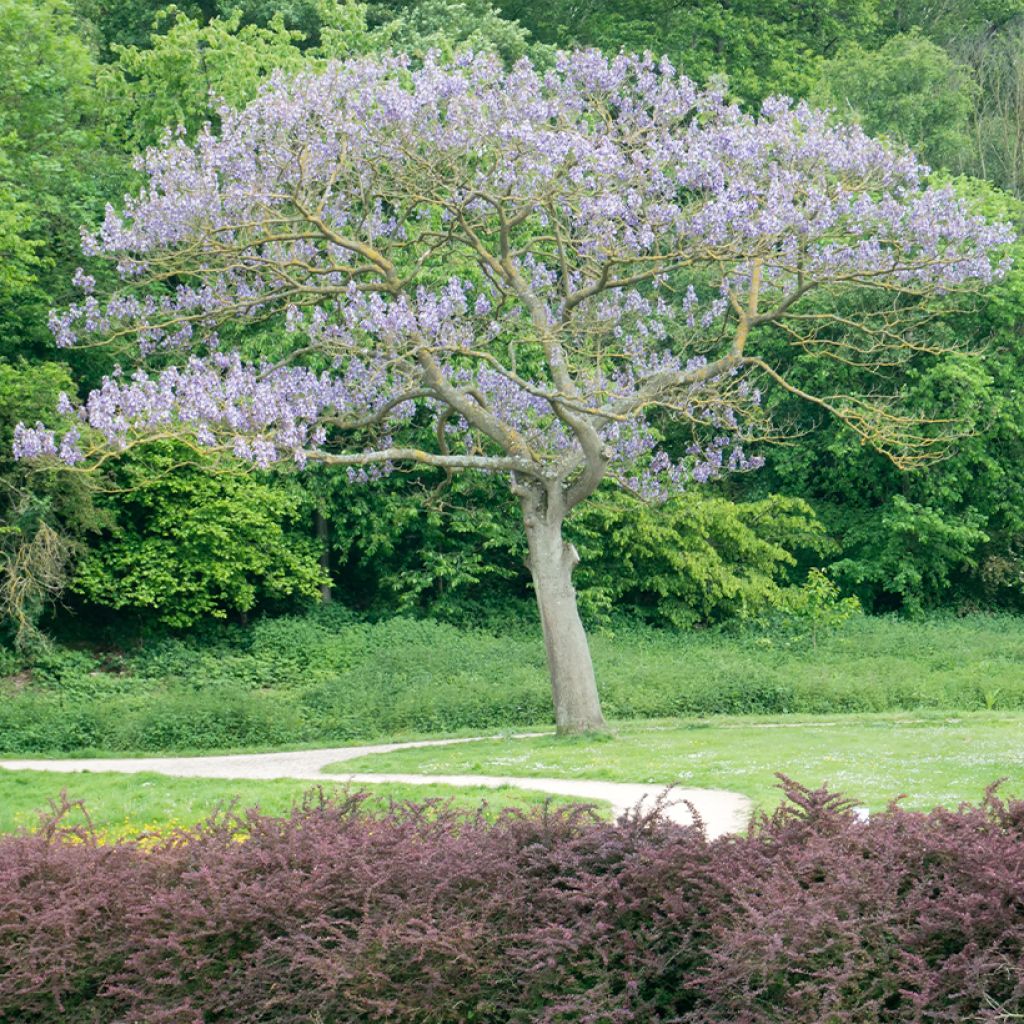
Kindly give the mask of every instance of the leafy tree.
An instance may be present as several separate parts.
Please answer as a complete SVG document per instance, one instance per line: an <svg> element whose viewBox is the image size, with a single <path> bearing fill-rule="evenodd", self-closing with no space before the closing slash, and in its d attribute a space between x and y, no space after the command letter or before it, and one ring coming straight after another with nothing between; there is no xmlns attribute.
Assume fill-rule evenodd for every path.
<svg viewBox="0 0 1024 1024"><path fill-rule="evenodd" d="M963 569L976 567L975 552L989 537L981 530L985 517L971 509L956 515L910 502L900 494L894 494L876 517L864 518L847 532L845 541L856 556L843 558L833 565L833 571L856 591L871 593L876 602L886 599L914 615L926 607L937 605L948 591L952 576Z"/></svg>
<svg viewBox="0 0 1024 1024"><path fill-rule="evenodd" d="M110 110L109 120L128 149L141 149L156 142L168 126L180 126L193 137L205 122L218 123L222 104L238 108L256 96L259 86L276 69L296 71L325 52L321 46L309 51L302 49L303 32L286 27L284 13L276 13L265 26L242 23L241 9L203 23L171 5L156 18L155 28L164 27L164 32L154 32L147 47L112 45L117 61L104 68L100 82ZM330 56L346 56L369 45L365 24L357 7L319 4L321 16L318 29Z"/></svg>
<svg viewBox="0 0 1024 1024"><path fill-rule="evenodd" d="M46 429L20 427L14 445L24 459L58 454L74 465L106 445L116 449L179 432L265 469L283 458L332 466L367 482L401 464L503 475L519 505L548 655L557 725L565 733L603 725L593 670L571 580L579 555L563 536L565 519L605 481L653 499L727 472L755 466L741 447L760 419L760 383L771 383L828 411L901 465L927 461L948 441L880 391L816 394L797 389L761 352L761 336L772 325L800 352L832 353L831 326L859 327L839 355L890 376L918 354L911 333L930 293L967 288L991 280L993 252L1012 235L968 213L950 190L925 188L916 159L789 101L772 102L757 121L654 60L585 52L562 57L556 72L543 76L522 61L510 74L490 55L412 69L403 57L356 61L277 83L242 113L225 115L221 136L204 133L193 148L174 140L147 155L150 186L86 244L117 259L126 284L103 304L91 293L53 321L58 345L133 335L145 354L196 350L184 366L105 381L80 410L81 423L58 440ZM216 326L283 316L282 359L254 366L223 350ZM653 410L683 418L692 428L689 448L674 456L661 447ZM430 449L409 443L407 427L428 424L436 437Z"/></svg>
<svg viewBox="0 0 1024 1024"><path fill-rule="evenodd" d="M77 35L77 23L64 0L0 0L0 119L0 320L5 354L32 350L44 340L47 311L52 302L69 299L68 278L80 255L80 224L95 221L109 195L117 193L123 180L123 159L104 148L99 123L100 108L93 87L95 66L86 43Z"/></svg>
<svg viewBox="0 0 1024 1024"><path fill-rule="evenodd" d="M971 128L973 147L972 159L963 166L966 171L990 180L1020 197L1024 197L1024 16L997 33L983 35L969 41L960 41L956 48L957 55L972 67L979 86L978 100L972 113Z"/></svg>
<svg viewBox="0 0 1024 1024"><path fill-rule="evenodd" d="M972 40L984 36L993 36L1010 26L1024 14L1024 0L898 0L888 0L880 9L882 31L886 37L912 32L915 28L940 45L945 46L964 40Z"/></svg>
<svg viewBox="0 0 1024 1024"><path fill-rule="evenodd" d="M666 54L692 78L701 83L725 75L732 94L753 107L774 92L803 97L814 81L820 59L834 55L843 44L873 41L878 21L876 0L812 0L798 4L783 0L700 0L685 3L665 0L502 0L500 8L507 17L516 19L543 42L551 44L596 46L613 53L623 49Z"/></svg>
<svg viewBox="0 0 1024 1024"><path fill-rule="evenodd" d="M446 56L465 50L495 52L509 65L528 54L536 62L548 63L553 56L552 48L532 42L529 31L515 21L505 18L489 0L406 0L406 2L376 3L369 6L370 22L377 27L377 46L386 46L421 56L433 49Z"/></svg>
<svg viewBox="0 0 1024 1024"><path fill-rule="evenodd" d="M15 465L11 456L0 457L0 632L22 649L46 643L39 623L51 604L65 592L73 557L83 549L89 536L109 521L94 504L91 478L28 464ZM33 423L51 411L54 390L75 391L66 366L56 363L30 364L23 360L13 363L0 360L0 452L9 452L16 423L23 418Z"/></svg>
<svg viewBox="0 0 1024 1024"><path fill-rule="evenodd" d="M906 3L888 3L882 9L882 35L890 40L885 47L894 49L894 40L910 34L919 39L923 37L942 48L954 64L969 67L974 86L967 147L956 161L947 161L947 165L960 172L982 177L1019 195L1024 195L1024 161L1021 157L1024 148L1024 0L910 0ZM939 97L948 94L940 75L933 74ZM931 106L924 96L911 101L910 106ZM935 132L945 134L944 126L936 121ZM941 58L931 62L937 73ZM875 70L886 75L885 66ZM959 117L954 122L960 132Z"/></svg>
<svg viewBox="0 0 1024 1024"><path fill-rule="evenodd" d="M276 18L282 22L284 29L296 33L294 37L302 49L329 48L336 33L350 31L359 32L365 23L365 5L355 0L228 0L187 0L171 5L153 0L75 0L75 10L94 30L101 59L105 62L116 61L118 52L125 48L143 50L150 48L153 38L169 19L186 18L201 28L216 21L231 22L238 18L242 27L269 28Z"/></svg>
<svg viewBox="0 0 1024 1024"><path fill-rule="evenodd" d="M116 521L80 556L70 589L102 607L152 613L158 621L174 627L188 627L209 617L224 618L229 612L246 613L259 603L310 600L317 598L322 580L317 544L294 525L305 520L302 494L295 486L272 485L265 479L213 467L181 446L163 443L130 455L112 478L117 491L110 502Z"/></svg>
<svg viewBox="0 0 1024 1024"><path fill-rule="evenodd" d="M169 5L157 0L73 0L74 11L89 29L98 58L105 63L115 58L115 47L120 46L146 48L153 32L154 22ZM216 14L214 6L211 2L191 3L184 1L174 6L185 15L204 23Z"/></svg>
<svg viewBox="0 0 1024 1024"><path fill-rule="evenodd" d="M839 560L829 569L842 585L853 588L869 611L918 610L942 606L1023 608L1024 513L1018 496L1024 491L1024 396L1019 385L1024 349L1020 327L1024 309L1024 253L1019 240L1008 250L1014 262L1006 276L971 302L964 297L936 306L933 319L915 332L920 355L908 366L903 388L904 404L926 419L955 419L958 435L943 459L918 471L902 472L792 396L774 394L770 400L777 421L791 423L795 433L814 437L815 444L795 444L776 450L764 472L741 483L740 494L751 498L767 490L800 495L810 502L840 546ZM788 376L799 388L839 391L859 386L864 372L853 366L803 353L786 363ZM994 218L1024 225L1021 202L981 181L961 179L955 185L973 207ZM777 338L776 358L783 359L787 339ZM837 345L845 341L842 330L832 338Z"/></svg>
<svg viewBox="0 0 1024 1024"><path fill-rule="evenodd" d="M31 207L28 202L18 198L16 189L11 179L13 177L10 156L0 151L0 291L9 301L29 291L41 262L39 251L43 244L40 239L31 237L32 231Z"/></svg>
<svg viewBox="0 0 1024 1024"><path fill-rule="evenodd" d="M581 606L594 617L624 612L656 625L684 628L731 619L751 619L790 605L791 589L786 572L798 562L792 551L821 552L826 546L823 528L805 501L777 496L749 503L693 494L674 498L659 506L640 504L621 492L583 507L567 529L580 550L581 562L578 574Z"/></svg>
<svg viewBox="0 0 1024 1024"><path fill-rule="evenodd" d="M838 56L824 63L812 99L821 104L836 107L841 116L854 115L869 133L890 135L913 147L929 164L957 169L963 166L970 144L970 121L978 93L970 68L955 62L947 52L918 33L891 37L880 49L870 52L857 45L843 49Z"/></svg>
<svg viewBox="0 0 1024 1024"><path fill-rule="evenodd" d="M205 26L172 6L157 18L157 27L166 17L171 23L163 34L154 34L148 47L113 45L118 60L105 69L104 92L127 149L141 149L154 143L168 126L181 126L194 136L205 121L216 121L219 104L242 105L255 96L258 86L277 66L297 70L305 60L295 44L299 34L285 29L282 17L276 17L268 28L250 26L240 29L241 15L237 11L225 20L215 18Z"/></svg>
<svg viewBox="0 0 1024 1024"><path fill-rule="evenodd" d="M525 567L525 543L517 517L507 500L507 484L498 478L474 474L457 474L439 482L435 471L390 474L369 488L330 471L315 469L305 478L315 477L314 489L326 497L323 506L330 523L330 541L339 580L343 581L346 600L372 614L423 613L449 621L479 625L482 620L506 622L514 616L517 606L526 605L528 573Z"/></svg>
<svg viewBox="0 0 1024 1024"><path fill-rule="evenodd" d="M353 0L231 0L216 0L216 7L222 19L228 20L237 12L241 17L242 25L270 26L276 19L281 19L285 27L299 33L299 47L321 54L344 55L358 49L365 37L367 20L367 4Z"/></svg>

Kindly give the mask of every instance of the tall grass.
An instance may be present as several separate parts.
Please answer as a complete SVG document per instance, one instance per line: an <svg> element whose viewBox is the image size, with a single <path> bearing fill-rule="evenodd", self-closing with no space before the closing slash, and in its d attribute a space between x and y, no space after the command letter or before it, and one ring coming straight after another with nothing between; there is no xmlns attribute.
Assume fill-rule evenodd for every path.
<svg viewBox="0 0 1024 1024"><path fill-rule="evenodd" d="M125 655L60 648L0 683L0 752L26 752L207 750L303 743L349 742L395 735L495 729L549 723L551 712L542 643L531 631L500 635L421 620L397 619L369 624L329 611L304 617L279 618L201 638L162 638ZM630 628L596 633L592 642L605 712L614 719L687 715L869 712L918 709L995 710L1024 709L1024 619L980 616L909 621L861 618L813 645L805 638L752 631L734 634L712 631L677 633Z"/></svg>

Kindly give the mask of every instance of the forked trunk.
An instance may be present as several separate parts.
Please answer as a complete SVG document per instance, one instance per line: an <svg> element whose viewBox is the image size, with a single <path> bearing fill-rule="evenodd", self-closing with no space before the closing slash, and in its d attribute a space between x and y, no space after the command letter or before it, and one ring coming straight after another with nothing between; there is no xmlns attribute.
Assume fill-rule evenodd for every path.
<svg viewBox="0 0 1024 1024"><path fill-rule="evenodd" d="M600 705L587 637L580 618L571 577L579 558L574 546L563 540L561 519L551 522L547 518L528 516L526 522L530 567L541 621L551 682L557 730L559 734L570 734L602 729L605 725Z"/></svg>

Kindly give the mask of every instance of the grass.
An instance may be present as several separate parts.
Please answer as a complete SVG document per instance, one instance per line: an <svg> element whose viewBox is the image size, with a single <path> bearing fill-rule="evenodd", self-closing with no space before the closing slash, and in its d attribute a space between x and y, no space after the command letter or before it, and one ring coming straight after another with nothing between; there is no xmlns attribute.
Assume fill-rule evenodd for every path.
<svg viewBox="0 0 1024 1024"><path fill-rule="evenodd" d="M904 806L917 810L978 800L990 782L1006 777L1006 793L1024 797L1024 714L987 712L951 714L925 712L916 714L746 717L621 722L608 734L568 739L546 736L527 739L497 738L453 746L411 749L328 766L327 771L548 776L730 789L746 794L765 810L779 802L776 774L779 770L807 785L826 784L876 811L897 795L906 794ZM256 805L269 813L284 813L312 787L304 780L211 780L167 777L152 772L133 775L106 772L66 773L0 770L0 833L32 827L63 788L71 799L83 799L100 834L108 838L189 825L234 802L243 808ZM371 806L383 806L390 800L450 799L458 808L475 809L485 802L490 811L537 806L549 798L542 793L522 790L383 784L356 787L371 793ZM339 784L324 782L327 793L344 790Z"/></svg>
<svg viewBox="0 0 1024 1024"><path fill-rule="evenodd" d="M269 619L204 637L161 638L129 653L59 648L23 671L7 658L8 677L0 679L0 750L7 754L213 751L323 746L391 737L523 729L551 721L551 703L540 631L501 636L424 621L355 622L325 610L302 617ZM1024 616L977 616L961 619L938 617L919 622L861 617L818 643L752 629L736 636L710 630L679 633L639 629L595 632L593 653L606 714L614 720L746 714L831 714L932 710L1024 712Z"/></svg>
<svg viewBox="0 0 1024 1024"><path fill-rule="evenodd" d="M1024 713L934 714L845 715L824 719L804 715L767 718L735 717L617 723L611 735L562 739L555 737L491 740L469 745L412 749L345 762L343 770L353 772L399 772L585 778L728 789L743 793L767 810L779 801L775 772L783 772L804 785L826 784L870 809L881 809L894 797L905 793L904 806L915 810L979 800L988 785L1005 776L1007 794L1024 796Z"/></svg>
<svg viewBox="0 0 1024 1024"><path fill-rule="evenodd" d="M806 784L826 783L874 809L903 792L912 808L977 799L989 783L1006 775L1010 792L1024 793L1024 617L978 616L918 621L861 617L814 646L803 639L768 633L597 631L592 647L606 714L618 723L613 740L498 739L446 749L417 750L346 763L346 770L585 777L734 789L767 808L777 800L774 773L781 771ZM356 622L333 610L301 617L270 619L200 637L164 638L129 652L57 648L26 670L0 657L9 675L0 681L0 750L10 756L273 750L351 744L372 740L529 731L550 722L551 706L540 633L500 636L423 621ZM137 776L1 773L0 830L26 825L66 785L71 795L85 797L101 828L196 821L232 798L276 812L286 810L309 786L301 782L231 782ZM475 806L485 798L495 807L545 799L516 792L461 790L453 796L460 805ZM428 787L386 787L377 792L418 800L455 791Z"/></svg>
<svg viewBox="0 0 1024 1024"><path fill-rule="evenodd" d="M165 832L206 819L214 810L235 804L240 810L255 806L268 813L285 814L315 786L306 780L229 780L178 778L149 773L130 775L115 773L63 773L0 770L0 832L6 833L33 828L65 789L70 800L84 800L91 822L105 839L151 832ZM506 808L528 809L548 802L571 803L570 799L509 787L490 789L482 787L459 788L436 785L377 784L352 786L350 790L370 793L368 807L384 808L390 800L420 802L433 799L450 801L454 806L474 811L486 803L487 813L496 813ZM321 787L328 794L345 792L344 785L325 782ZM77 810L70 820L77 824L85 821Z"/></svg>

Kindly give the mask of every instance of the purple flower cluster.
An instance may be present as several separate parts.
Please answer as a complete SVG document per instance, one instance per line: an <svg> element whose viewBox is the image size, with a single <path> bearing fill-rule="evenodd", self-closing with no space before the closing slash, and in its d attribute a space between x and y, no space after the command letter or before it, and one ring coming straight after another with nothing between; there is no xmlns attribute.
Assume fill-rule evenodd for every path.
<svg viewBox="0 0 1024 1024"><path fill-rule="evenodd" d="M133 436L158 434L184 424L190 425L199 444L213 446L228 440L234 454L265 469L287 450L302 465L307 451L324 445L326 430L320 421L327 410L372 409L381 404L385 381L379 370L362 363L350 362L344 375L319 374L301 367L266 368L243 363L236 353L205 358L191 358L184 367L171 367L151 376L141 369L126 379L116 370L75 410L82 424L110 446L123 448ZM58 454L68 462L82 461L80 427L72 427L64 436L58 450L53 433L38 422L33 429L20 424L15 431L15 454L19 459ZM393 421L410 417L412 404L391 410ZM61 410L72 409L66 395L62 394Z"/></svg>
<svg viewBox="0 0 1024 1024"><path fill-rule="evenodd" d="M77 410L81 424L60 440L43 425L19 427L14 448L19 459L55 455L74 463L95 443L118 446L176 428L264 467L286 456L301 465L329 449L365 454L352 474L370 479L389 468L394 439L420 407L435 419L450 467L459 454L520 458L526 471L570 480L599 447L609 475L646 498L759 464L742 451L748 413L760 404L739 337L761 322L784 321L815 286L883 288L915 297L983 284L1002 272L999 250L1012 233L973 214L950 190L927 187L927 170L912 157L789 99L770 100L755 118L698 87L664 60L587 51L565 54L544 74L524 60L507 72L495 58L477 54L447 66L432 58L415 67L403 56L357 59L293 77L279 75L242 111L223 110L219 136L207 127L193 143L173 134L139 161L148 184L85 239L85 251L115 259L125 286L102 301L84 270L75 275L83 299L50 317L57 345L133 335L143 355L167 349L192 353L181 368L107 379ZM284 365L258 366L219 352L221 324L273 318L297 338ZM680 461L662 451L648 415L667 408L694 424L695 443Z"/></svg>

